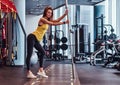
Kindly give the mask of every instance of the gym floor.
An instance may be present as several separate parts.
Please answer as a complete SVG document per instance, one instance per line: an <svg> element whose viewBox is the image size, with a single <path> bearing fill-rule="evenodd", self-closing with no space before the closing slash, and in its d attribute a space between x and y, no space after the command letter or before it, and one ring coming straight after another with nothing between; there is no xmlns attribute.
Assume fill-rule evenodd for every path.
<svg viewBox="0 0 120 85"><path fill-rule="evenodd" d="M100 66L91 66L88 64L75 64L76 70L79 78L80 84L81 85L120 85L120 72L115 69L108 68L104 68ZM26 78L26 71L25 67L14 67L4 66L0 66L0 85L25 85L25 83L30 81L30 80ZM62 64L60 63L69 64L71 63L64 61L61 62L59 61L45 61L45 65L44 65L45 67L44 68L48 67L49 65L56 64ZM34 65L32 68L33 73L37 73L38 65Z"/></svg>

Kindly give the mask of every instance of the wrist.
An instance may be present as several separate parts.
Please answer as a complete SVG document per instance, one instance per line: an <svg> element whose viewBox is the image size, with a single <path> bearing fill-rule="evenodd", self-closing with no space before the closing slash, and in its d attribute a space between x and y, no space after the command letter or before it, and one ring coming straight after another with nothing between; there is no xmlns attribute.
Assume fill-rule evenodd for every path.
<svg viewBox="0 0 120 85"><path fill-rule="evenodd" d="M65 16L66 16L65 12L64 15Z"/></svg>
<svg viewBox="0 0 120 85"><path fill-rule="evenodd" d="M63 24L67 23L65 22L64 20Z"/></svg>

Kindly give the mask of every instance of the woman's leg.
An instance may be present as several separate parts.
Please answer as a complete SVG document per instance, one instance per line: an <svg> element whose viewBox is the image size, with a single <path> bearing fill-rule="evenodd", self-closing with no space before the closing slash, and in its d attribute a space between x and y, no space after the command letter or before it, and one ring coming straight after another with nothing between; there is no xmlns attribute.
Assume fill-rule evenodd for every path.
<svg viewBox="0 0 120 85"><path fill-rule="evenodd" d="M33 51L34 43L35 45L34 37L30 34L27 38L27 56L26 60L27 70L30 70L30 59L32 55Z"/></svg>
<svg viewBox="0 0 120 85"><path fill-rule="evenodd" d="M30 69L30 60L32 55L33 49L35 43L35 39L34 35L32 35L30 34L27 38L27 56L26 60L27 70L27 78L36 78L36 77L32 72Z"/></svg>
<svg viewBox="0 0 120 85"><path fill-rule="evenodd" d="M39 62L40 68L43 68L43 58L45 55L45 51L39 42L36 42L34 46L38 51L37 55L38 55Z"/></svg>
<svg viewBox="0 0 120 85"><path fill-rule="evenodd" d="M40 68L39 69L38 73L36 74L40 75L44 77L48 77L44 71L43 68L43 57L45 56L45 52L43 48L39 43L40 42L36 42L35 47L38 51L37 56L38 54Z"/></svg>

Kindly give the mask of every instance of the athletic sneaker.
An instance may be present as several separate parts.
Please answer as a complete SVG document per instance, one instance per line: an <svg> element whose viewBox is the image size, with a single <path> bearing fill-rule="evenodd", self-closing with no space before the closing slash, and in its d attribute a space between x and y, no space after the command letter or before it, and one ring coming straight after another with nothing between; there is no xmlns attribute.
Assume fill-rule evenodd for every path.
<svg viewBox="0 0 120 85"><path fill-rule="evenodd" d="M45 72L45 71L40 72L40 70L37 74L46 78L48 78L48 77Z"/></svg>
<svg viewBox="0 0 120 85"><path fill-rule="evenodd" d="M37 78L37 76L36 76L31 72L30 71L28 75L27 73L27 78Z"/></svg>

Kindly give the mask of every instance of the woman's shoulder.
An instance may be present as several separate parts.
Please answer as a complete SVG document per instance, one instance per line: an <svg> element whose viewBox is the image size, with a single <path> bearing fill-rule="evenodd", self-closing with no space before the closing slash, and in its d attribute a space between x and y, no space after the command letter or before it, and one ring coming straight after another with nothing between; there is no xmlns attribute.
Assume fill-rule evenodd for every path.
<svg viewBox="0 0 120 85"><path fill-rule="evenodd" d="M44 21L44 18L42 16L39 20L38 26L39 26L43 25Z"/></svg>
<svg viewBox="0 0 120 85"><path fill-rule="evenodd" d="M47 20L43 17L41 17L39 21L39 23L43 23Z"/></svg>
<svg viewBox="0 0 120 85"><path fill-rule="evenodd" d="M46 18L42 17L41 16L40 20L48 20Z"/></svg>

